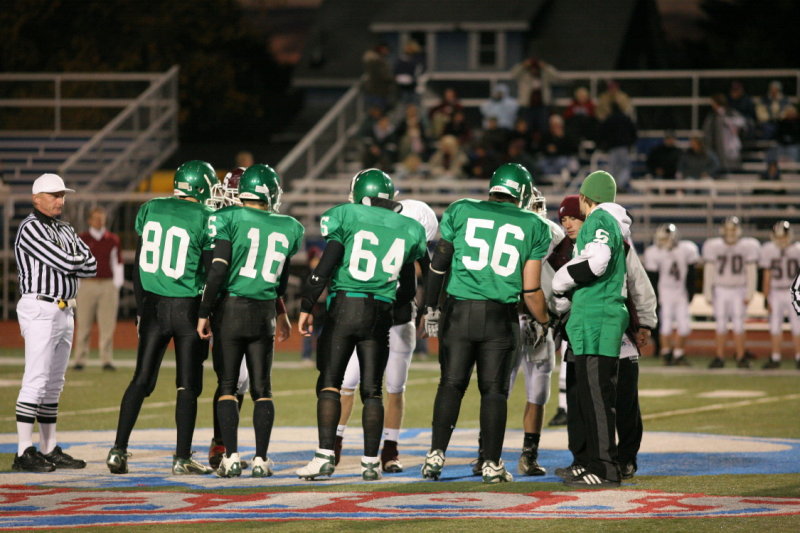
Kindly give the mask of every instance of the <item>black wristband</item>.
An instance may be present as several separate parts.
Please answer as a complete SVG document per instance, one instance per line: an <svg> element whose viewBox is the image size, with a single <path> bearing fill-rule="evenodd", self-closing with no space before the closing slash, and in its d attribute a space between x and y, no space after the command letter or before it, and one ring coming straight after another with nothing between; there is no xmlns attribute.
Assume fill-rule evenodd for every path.
<svg viewBox="0 0 800 533"><path fill-rule="evenodd" d="M523 294L535 293L541 290L541 287L536 287L538 288L523 290Z"/></svg>

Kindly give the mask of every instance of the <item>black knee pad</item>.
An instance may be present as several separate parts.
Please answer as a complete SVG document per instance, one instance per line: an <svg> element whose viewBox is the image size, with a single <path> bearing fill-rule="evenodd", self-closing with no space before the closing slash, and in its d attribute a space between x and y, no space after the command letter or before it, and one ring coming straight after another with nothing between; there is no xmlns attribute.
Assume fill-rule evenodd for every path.
<svg viewBox="0 0 800 533"><path fill-rule="evenodd" d="M190 400L194 399L195 400L199 397L199 393L191 389L179 388L177 392L178 394L178 398L188 399Z"/></svg>
<svg viewBox="0 0 800 533"><path fill-rule="evenodd" d="M132 381L128 387L127 392L131 394L141 398L148 398L156 386L151 387L136 381Z"/></svg>
<svg viewBox="0 0 800 533"><path fill-rule="evenodd" d="M367 401L372 400L382 401L382 396L380 387L372 386L364 386L363 382L359 389L360 396L362 403L366 404Z"/></svg>
<svg viewBox="0 0 800 533"><path fill-rule="evenodd" d="M482 397L495 394L505 397L509 396L509 382L500 383L496 381L486 382L478 382L479 391Z"/></svg>
<svg viewBox="0 0 800 533"><path fill-rule="evenodd" d="M456 393L462 398L466 391L468 387L469 381L462 382L460 381L451 381L447 380L449 381L444 381L439 384L439 388L447 389Z"/></svg>

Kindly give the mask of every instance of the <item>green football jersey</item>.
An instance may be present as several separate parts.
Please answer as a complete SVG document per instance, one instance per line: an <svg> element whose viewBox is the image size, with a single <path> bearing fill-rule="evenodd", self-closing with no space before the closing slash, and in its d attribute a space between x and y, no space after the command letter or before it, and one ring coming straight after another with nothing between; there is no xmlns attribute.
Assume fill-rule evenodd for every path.
<svg viewBox="0 0 800 533"><path fill-rule="evenodd" d="M207 231L208 218L212 211L202 204L172 197L152 199L141 206L137 214L135 228L142 241L138 268L142 286L147 291L167 297L194 297L200 294L204 284L205 272L202 262L202 251L210 249L211 243Z"/></svg>
<svg viewBox="0 0 800 533"><path fill-rule="evenodd" d="M395 300L399 274L403 264L419 259L427 252L426 232L419 222L384 208L355 204L343 204L325 211L320 221L322 235L327 240L333 240L342 244L345 250L342 262L333 274L330 287L332 292L339 291L369 293L393 302Z"/></svg>
<svg viewBox="0 0 800 533"><path fill-rule="evenodd" d="M576 238L575 254L579 254L589 242L605 243L611 248L611 258L604 273L590 284L579 286L574 292L572 298L572 310L566 327L572 349L576 355L589 354L619 357L622 336L628 324L629 317L625 303L627 293L625 253L622 234L617 220L605 210L595 209L586 219Z"/></svg>
<svg viewBox="0 0 800 533"><path fill-rule="evenodd" d="M304 228L298 221L291 217L249 207L231 206L215 212L209 219L209 234L212 239L229 241L231 245L231 260L229 265L226 289L229 294L260 300L269 300L277 297L276 290L279 285L282 272L289 258L297 253L303 238Z"/></svg>
<svg viewBox="0 0 800 533"><path fill-rule="evenodd" d="M518 302L522 289L522 273L525 262L529 260L542 260L547 254L551 239L551 232L546 222L534 213L519 208L511 203L462 199L451 204L444 213L440 227L442 239L453 243L454 250L447 290L448 295L459 299L490 300L505 303Z"/></svg>

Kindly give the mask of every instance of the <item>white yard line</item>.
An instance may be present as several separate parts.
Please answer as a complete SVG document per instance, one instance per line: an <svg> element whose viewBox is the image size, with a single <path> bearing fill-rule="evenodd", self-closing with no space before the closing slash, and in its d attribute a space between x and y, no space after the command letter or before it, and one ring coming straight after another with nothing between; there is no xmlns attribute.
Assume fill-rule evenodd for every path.
<svg viewBox="0 0 800 533"><path fill-rule="evenodd" d="M703 412L728 409L736 407L746 407L754 405L778 402L783 401L800 399L800 394L791 394L789 395L779 396L745 400L737 402L722 403L712 404L694 408L681 409L650 414L641 416L643 420L651 420L675 416L693 414Z"/></svg>

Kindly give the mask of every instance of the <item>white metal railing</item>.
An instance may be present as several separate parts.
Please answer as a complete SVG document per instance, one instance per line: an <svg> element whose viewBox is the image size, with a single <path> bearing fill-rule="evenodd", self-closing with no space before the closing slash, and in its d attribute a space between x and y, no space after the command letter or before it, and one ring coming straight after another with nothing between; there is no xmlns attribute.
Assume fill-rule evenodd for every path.
<svg viewBox="0 0 800 533"><path fill-rule="evenodd" d="M86 127L79 119L65 121L64 110L68 108L123 108L114 118L98 131L91 131L92 137L58 166L58 171L68 183L78 180L84 188L101 188L113 180L115 186L132 189L140 177L157 168L177 147L178 115L178 67L174 65L169 71L158 73L0 73L0 84L20 84L35 86L48 83L51 87L44 90L51 97L0 98L0 108L48 108L53 110L52 134L56 136L68 133L86 134ZM95 96L63 97L66 84L76 84L67 92L93 94ZM119 98L118 93L139 95L131 98ZM104 84L118 84L109 89L95 88ZM106 98L96 95L103 92L110 93ZM25 130L14 129L15 133L24 134Z"/></svg>
<svg viewBox="0 0 800 533"><path fill-rule="evenodd" d="M708 106L711 93L720 90L726 91L729 84L720 89L719 82L725 80L764 80L764 94L770 79L794 80L794 91L787 95L796 103L800 97L800 69L771 69L683 70L595 71L561 71L554 68L554 74L550 77L553 88L583 85L589 89L591 97L596 101L603 82L612 79L620 82L621 88L628 93L636 110L673 108L688 110L690 119L684 124L664 126L674 129L697 130L701 127L702 110ZM509 71L463 72L438 72L424 73L419 83L426 89L423 104L427 107L437 104L441 98L431 88L431 84L444 85L458 82L478 83L484 88L478 92L485 96L460 99L461 104L466 107L479 107L489 96L497 83L506 83L513 87L515 83ZM637 94L625 82L649 82L672 83L670 94ZM557 108L564 108L570 104L572 97L571 91L559 91L551 104ZM712 90L706 89L706 85L716 87Z"/></svg>

